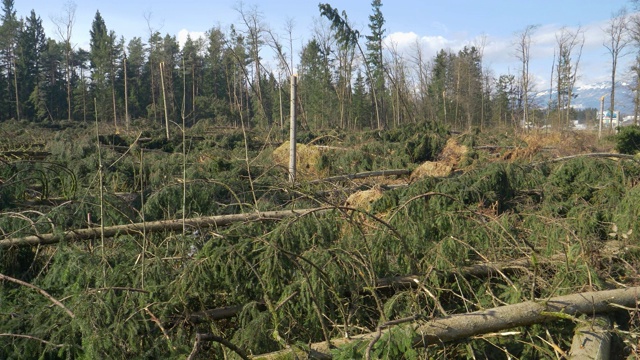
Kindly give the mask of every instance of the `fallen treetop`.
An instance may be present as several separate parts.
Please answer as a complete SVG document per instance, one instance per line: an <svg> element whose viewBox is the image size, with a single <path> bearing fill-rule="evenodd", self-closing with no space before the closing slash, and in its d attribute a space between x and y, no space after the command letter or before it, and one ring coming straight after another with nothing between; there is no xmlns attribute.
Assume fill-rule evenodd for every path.
<svg viewBox="0 0 640 360"><path fill-rule="evenodd" d="M531 301L463 314L458 314L443 318L434 319L425 323L416 321L412 323L416 335L413 341L414 347L420 347L463 339L478 335L495 332L511 328L530 325L556 319L569 318L583 314L590 315L618 310L622 307L635 308L640 295L640 287L580 293L561 296L535 301ZM374 332L351 337L332 340L331 345L335 347L339 347L354 341L372 341L379 337L379 332ZM327 341L310 344L309 350L317 357L330 358ZM300 350L289 348L277 352L256 356L252 359L275 359ZM383 332L388 331L388 326L381 326L386 328Z"/></svg>
<svg viewBox="0 0 640 360"><path fill-rule="evenodd" d="M99 239L102 235L106 238L126 234L140 234L144 232L148 233L156 231L172 231L181 230L183 226L191 228L198 228L222 226L237 222L252 221L277 220L289 217L304 215L313 212L320 212L328 210L328 208L312 208L310 209L290 210L259 212L213 216L193 218L182 220L183 219L135 223L122 225L111 226L102 228L96 227L72 230L60 233L54 233L40 234L22 237L4 239L0 240L0 248L20 245L24 246L28 245L30 246L52 244L62 241L75 241L93 239Z"/></svg>

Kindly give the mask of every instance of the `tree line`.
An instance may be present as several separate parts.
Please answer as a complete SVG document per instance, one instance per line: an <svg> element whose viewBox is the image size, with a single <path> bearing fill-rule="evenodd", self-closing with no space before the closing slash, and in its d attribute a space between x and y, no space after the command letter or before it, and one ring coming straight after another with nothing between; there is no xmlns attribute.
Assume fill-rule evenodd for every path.
<svg viewBox="0 0 640 360"><path fill-rule="evenodd" d="M515 54L522 65L519 74L496 74L483 66L483 45L467 46L458 51L441 50L432 58L427 58L418 43L409 55L386 41L382 0L372 0L367 36L355 30L347 15L328 4L319 4L320 20L294 63L293 45L293 24L288 22L284 38L271 29L257 8L238 5L239 23L228 28L212 27L203 38L193 39L189 36L181 47L175 36L150 29L145 39L139 36L128 40L108 28L98 9L92 22L89 49L77 48L72 43L76 4L66 3L63 16L55 19L55 37L45 34L41 19L33 9L29 16L17 18L13 0L2 0L0 32L0 121L15 119L37 122L60 120L113 122L116 127L127 127L131 119L146 119L169 129L169 123L185 121L189 125L200 119L210 119L221 126L286 127L291 75L298 69L298 105L303 126L310 128L381 129L419 121L437 121L459 130L498 126L520 126L524 124L568 126L575 113L571 106L584 38L583 31L564 28L556 35L557 47L551 77L551 96L542 104L534 100L535 90L528 70L532 35L538 27L530 25L517 35ZM637 19L621 11L612 18L608 31L612 42L604 44L612 55L612 83L615 84L616 65L624 47L633 42ZM263 60L266 54L275 54L276 62ZM610 109L614 107L615 85L612 90Z"/></svg>

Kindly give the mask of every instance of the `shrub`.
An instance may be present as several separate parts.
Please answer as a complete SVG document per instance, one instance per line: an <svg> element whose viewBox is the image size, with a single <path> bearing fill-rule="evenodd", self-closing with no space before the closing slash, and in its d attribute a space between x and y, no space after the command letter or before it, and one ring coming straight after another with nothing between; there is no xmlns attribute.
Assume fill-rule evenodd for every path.
<svg viewBox="0 0 640 360"><path fill-rule="evenodd" d="M631 126L623 127L619 128L619 132L615 138L616 143L615 148L617 151L623 154L636 154L640 149L640 126L633 125L635 126Z"/></svg>

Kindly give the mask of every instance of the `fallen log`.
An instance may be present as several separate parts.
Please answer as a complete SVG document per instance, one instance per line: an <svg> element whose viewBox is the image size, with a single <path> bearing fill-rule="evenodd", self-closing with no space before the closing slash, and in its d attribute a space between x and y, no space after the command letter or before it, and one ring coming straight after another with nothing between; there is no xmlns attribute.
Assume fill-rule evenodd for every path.
<svg viewBox="0 0 640 360"><path fill-rule="evenodd" d="M183 220L180 219L176 220L167 220L120 225L105 227L102 233L101 227L96 227L71 230L60 233L55 233L39 234L22 237L4 239L0 240L0 248L14 246L31 246L53 244L62 241L76 241L94 239L100 239L103 233L105 238L108 238L126 234L137 234L161 231L174 231L181 230L183 226ZM184 220L184 226L191 228L198 228L223 226L238 222L256 221L277 220L289 217L300 216L313 212L323 212L329 210L329 208L313 208L311 209L291 210L260 212L213 216L193 218Z"/></svg>
<svg viewBox="0 0 640 360"><path fill-rule="evenodd" d="M580 154L567 156L533 163L530 165L538 165L544 163L549 163L560 162L582 157L590 157L610 159L614 158L617 159L621 159L630 160L634 161L639 162L640 160L635 157L634 155L613 153L587 153L583 154Z"/></svg>
<svg viewBox="0 0 640 360"><path fill-rule="evenodd" d="M391 170L385 170L365 172L358 173L352 174L335 176L322 179L315 180L308 182L311 184L315 184L319 183L341 181L357 179L372 177L383 176L406 175L410 175L412 171L407 169L395 169Z"/></svg>
<svg viewBox="0 0 640 360"><path fill-rule="evenodd" d="M463 314L458 314L447 317L435 319L422 324L417 321L410 323L416 334L412 343L416 347L423 347L467 338L478 335L500 331L511 328L530 325L563 318L571 318L581 314L596 314L614 311L619 311L621 307L635 308L640 296L640 287L579 293L526 302ZM333 347L339 347L355 341L365 341L369 342L379 337L378 331L346 338L335 339L330 342ZM291 348L280 351L256 356L252 359L271 360L287 355L299 354L300 348ZM326 341L310 344L308 351L330 357ZM388 332L388 327L381 332Z"/></svg>

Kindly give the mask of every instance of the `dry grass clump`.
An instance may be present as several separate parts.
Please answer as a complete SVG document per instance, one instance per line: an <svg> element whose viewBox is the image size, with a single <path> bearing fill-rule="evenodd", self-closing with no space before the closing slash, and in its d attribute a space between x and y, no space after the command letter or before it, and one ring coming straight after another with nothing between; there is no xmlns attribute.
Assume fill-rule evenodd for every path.
<svg viewBox="0 0 640 360"><path fill-rule="evenodd" d="M583 153L600 152L607 152L611 151L612 146L598 140L598 134L594 131L532 131L520 135L520 139L527 143L528 147L535 148L539 150L546 149L552 156L565 156Z"/></svg>
<svg viewBox="0 0 640 360"><path fill-rule="evenodd" d="M412 182L416 180L421 179L425 177L446 177L450 175L453 171L453 166L450 165L443 162L435 162L427 161L416 168L412 173L410 177L410 181Z"/></svg>
<svg viewBox="0 0 640 360"><path fill-rule="evenodd" d="M319 162L322 154L322 150L316 146L302 144L298 143L296 151L296 168L298 177L304 179L316 179L324 177L327 175L324 171L319 170L317 165ZM284 143L273 151L273 158L276 164L288 169L289 165L289 141L285 141Z"/></svg>
<svg viewBox="0 0 640 360"><path fill-rule="evenodd" d="M454 168L457 167L464 158L464 157L468 155L469 150L467 146L459 144L459 142L454 138L449 138L446 143L439 157L440 157L442 163L449 165Z"/></svg>
<svg viewBox="0 0 640 360"><path fill-rule="evenodd" d="M598 152L607 152L611 151L611 147L599 141L596 132L586 131L530 131L530 132L519 134L517 138L520 142L524 142L527 146L519 146L503 153L500 158L502 160L514 161L515 160L524 160L533 161L535 157L544 154L545 157L559 157L576 154Z"/></svg>
<svg viewBox="0 0 640 360"><path fill-rule="evenodd" d="M374 188L367 190L359 191L355 193L350 195L345 202L345 206L354 208L366 211L371 211L371 206L374 202L382 197L384 193L380 187L376 186Z"/></svg>

